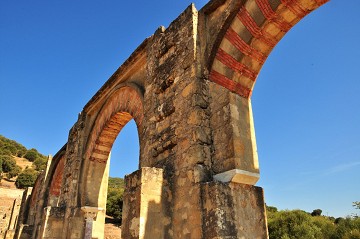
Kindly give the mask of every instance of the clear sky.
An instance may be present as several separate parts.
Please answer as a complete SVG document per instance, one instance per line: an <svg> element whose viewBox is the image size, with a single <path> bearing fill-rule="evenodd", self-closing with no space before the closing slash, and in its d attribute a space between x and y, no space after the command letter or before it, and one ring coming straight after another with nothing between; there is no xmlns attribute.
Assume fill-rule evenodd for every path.
<svg viewBox="0 0 360 239"><path fill-rule="evenodd" d="M320 207L325 215L345 216L355 212L351 205L353 201L360 201L360 79L359 75L360 57L360 0L333 0L306 17L287 34L270 55L258 78L252 98L261 174L258 185L264 188L266 202L281 209L299 208L309 211ZM206 2L205 0L149 1L106 1L82 0L76 1L52 0L18 1L2 0L0 7L0 134L24 144L28 148L37 148L41 153L54 155L67 141L68 131L76 121L78 114L86 103L139 44L161 25L167 26L193 1L199 10ZM131 123L121 133L117 140L112 155L111 176L122 176L135 170L138 162L138 147L136 129Z"/></svg>

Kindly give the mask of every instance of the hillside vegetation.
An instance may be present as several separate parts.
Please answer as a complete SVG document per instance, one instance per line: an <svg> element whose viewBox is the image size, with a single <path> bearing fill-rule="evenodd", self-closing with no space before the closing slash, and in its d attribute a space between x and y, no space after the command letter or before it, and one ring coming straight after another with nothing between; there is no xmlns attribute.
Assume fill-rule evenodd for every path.
<svg viewBox="0 0 360 239"><path fill-rule="evenodd" d="M23 188L33 186L38 175L40 171L46 169L47 157L38 152L36 149L28 149L19 143L13 140L11 140L1 135L0 136L0 185L4 178L11 182L11 181L15 181L16 188Z"/></svg>
<svg viewBox="0 0 360 239"><path fill-rule="evenodd" d="M125 189L124 180L121 178L116 178L109 177L108 187L107 200L106 211L106 215L113 217L116 220L121 221L122 217L122 211L123 199L124 187Z"/></svg>
<svg viewBox="0 0 360 239"><path fill-rule="evenodd" d="M358 214L354 214L345 218L336 218L322 215L322 209L316 209L311 213L300 210L278 210L276 207L266 206L269 235L269 239L360 239L360 218ZM35 149L27 149L22 145L13 140L8 139L0 135L0 187L2 177L12 180L16 179L15 185L19 188L33 186L36 179L40 171L46 168L47 157L41 154ZM107 198L106 213L116 224L121 222L122 216L123 195L125 186L123 178L115 178L109 177ZM360 210L360 202L353 202L354 209Z"/></svg>
<svg viewBox="0 0 360 239"><path fill-rule="evenodd" d="M269 206L267 209L267 215L269 235L269 239L360 239L360 219L357 215L349 216L345 218L337 218L321 215L322 211L321 209L316 209L311 213L300 210L286 210L278 211L276 207ZM354 208L359 209L356 205L360 202L354 202Z"/></svg>

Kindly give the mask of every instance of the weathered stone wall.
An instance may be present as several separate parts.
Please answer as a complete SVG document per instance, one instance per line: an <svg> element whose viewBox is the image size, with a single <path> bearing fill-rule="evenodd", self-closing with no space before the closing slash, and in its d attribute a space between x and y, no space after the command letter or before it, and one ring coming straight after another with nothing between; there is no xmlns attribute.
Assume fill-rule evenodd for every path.
<svg viewBox="0 0 360 239"><path fill-rule="evenodd" d="M148 79L145 83L145 89L144 101L146 102L144 112L146 118L145 123L147 141L143 151L151 153L141 165L146 166L164 168L164 187L166 187L163 197L164 208L169 219L164 229L164 238L179 238L183 236L191 238L201 238L201 207L199 197L199 182L206 177L206 170L210 167L211 135L209 127L209 115L206 82L199 75L198 66L201 62L196 62L197 28L198 11L191 5L166 29L159 28L151 40L151 44L148 50Z"/></svg>
<svg viewBox="0 0 360 239"><path fill-rule="evenodd" d="M126 123L133 118L138 128L140 147L139 170L126 177L126 192L124 196L124 225L122 229L123 238L205 238L267 238L267 227L262 189L254 186L259 178L259 170L250 96L258 74L269 53L288 30L307 14L322 4L327 0L290 1L248 0L212 0L198 12L192 4L166 28L161 27L150 37L143 42L86 105L69 133L69 139L39 179L31 197L27 217L22 221L31 224L27 229L34 238L103 238L105 209L110 152L115 139Z"/></svg>
<svg viewBox="0 0 360 239"><path fill-rule="evenodd" d="M126 189L124 193L124 199L122 231L122 238L134 239L137 238L164 238L164 228L169 224L168 219L164 216L165 208L163 208L162 200L163 186L163 169L145 167L125 177Z"/></svg>
<svg viewBox="0 0 360 239"><path fill-rule="evenodd" d="M14 189L0 188L0 238L13 238L13 236L15 232L16 225L18 218L21 204L21 200L24 190Z"/></svg>
<svg viewBox="0 0 360 239"><path fill-rule="evenodd" d="M265 205L262 188L252 186L244 184L234 183L210 182L202 184L202 191L204 210L204 220L203 224L204 228L203 234L203 238L211 239L224 238L267 238L266 216Z"/></svg>

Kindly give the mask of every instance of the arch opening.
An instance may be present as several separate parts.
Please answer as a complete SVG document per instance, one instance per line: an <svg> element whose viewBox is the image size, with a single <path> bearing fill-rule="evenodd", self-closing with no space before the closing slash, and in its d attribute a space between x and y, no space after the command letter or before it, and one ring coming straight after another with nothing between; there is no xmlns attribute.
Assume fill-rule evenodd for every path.
<svg viewBox="0 0 360 239"><path fill-rule="evenodd" d="M117 137L112 147L110 161L109 174L106 199L106 213L104 233L104 238L120 238L121 231L120 227L122 222L123 202L124 198L125 182L125 176L138 170L139 166L139 140L137 127L134 120L130 120L121 131Z"/></svg>
<svg viewBox="0 0 360 239"><path fill-rule="evenodd" d="M301 92L299 100L290 107L296 108L298 103L306 105L311 112L316 106L321 107L319 103L339 106L339 111L343 118L343 125L347 125L352 120L355 129L347 129L348 133L355 132L358 128L355 122L359 117L353 114L350 105L357 109L348 93L357 94L357 85L345 78L357 75L354 53L358 35L355 30L347 27L349 20L340 15L336 18L336 11L341 12L339 3L333 2L332 10L328 8L327 16L333 16L324 22L324 26L308 34L301 33L310 42L316 41L316 34L324 33L324 29L328 29L328 35L319 40L318 44L310 44L300 53L293 53L291 60L296 59L303 62L285 64L290 62L288 58L277 59L276 62L282 62L281 66L275 68L274 72L282 72L286 76L282 81L260 80L271 82L264 87L264 92L259 93L267 96L266 100L267 106L264 111L272 116L276 115L275 108L283 108L284 102L284 97L291 97ZM250 101L255 83L262 68L271 52L284 36L291 37L293 31L288 33L298 22L304 18L309 22L309 29L317 22L324 19L317 18L318 10L309 17L307 15L329 1L326 0L295 1L280 0L276 1L260 0L246 1L236 14L224 25L216 45L212 49L212 56L209 60L210 69L209 79L236 94ZM313 73L317 66L316 62L309 62L309 68L305 69L298 73L294 71L296 66L307 60L309 56L315 56L314 49L326 49L317 55L322 57L322 65L327 68L327 76L318 75L312 82L308 81L307 85L297 84L293 93L283 87L291 78L308 77L304 72ZM340 132L336 126L329 127L330 118L338 118L337 114L333 109L328 111L328 119L324 116L322 121L316 122L322 127L328 125L328 132L321 133L336 142ZM351 161L329 166L328 171L331 171L358 166L360 162L356 158ZM340 147L344 154L348 154L350 149L355 156L359 148L355 146L350 148L344 143L340 146L329 143L332 148ZM328 99L320 98L316 91L328 91L330 84L334 84ZM298 181L309 180L307 173L316 174L310 167L311 163L308 159L308 169L303 176L298 176ZM296 132L300 135L307 133L310 138L305 141L314 142L314 133L305 128ZM256 125L258 136L264 131L268 132L270 128L267 121L262 128ZM261 119L269 119L268 115L259 116L259 111L255 105L255 119L256 123ZM335 31L337 36L352 36L352 40L346 43L333 35ZM278 120L278 131L284 132L284 117ZM312 118L309 113L302 113L299 118L309 122ZM343 63L346 68L340 73L336 73L344 59L349 59L349 63ZM261 162L262 178L267 176L266 163ZM298 46L294 47L294 42L300 42L302 38L296 37L288 47L294 49L300 49ZM333 51L334 46L341 46L340 49L345 49L344 43L350 54L344 54L344 50ZM278 171L272 174L281 175L288 173L288 177L294 177L286 169L284 173ZM351 198L347 203L347 210L352 211ZM317 90L313 87L319 83L319 78L323 78ZM319 108L313 115L318 115L323 110ZM353 174L349 177L359 180L357 176ZM270 76L271 74L267 69L264 75ZM327 159L334 159L333 155L327 155ZM349 118L344 115L347 107ZM324 65L332 59L332 65ZM328 206L329 208L336 207L336 203ZM257 143L262 144L262 139L258 138ZM277 98L277 102L269 101L273 98ZM264 145L260 145L259 149L261 158L261 149ZM328 134L337 130L338 134ZM346 31L341 34L338 28ZM344 139L347 144L352 140ZM352 4L352 9L356 9L356 5ZM334 79L329 85L328 79ZM306 81L299 78L298 81L303 82ZM281 92L274 88L282 88ZM352 135L353 142L357 141ZM349 16L356 15L356 13L349 14ZM283 181L290 181L285 177ZM342 93L342 98L337 92ZM288 129L287 132L295 132ZM277 131L272 133L278 135ZM291 167L295 166L293 161ZM325 150L328 146L323 146ZM290 68L293 72L289 73ZM289 140L283 143L289 143ZM260 184L266 181L262 180Z"/></svg>
<svg viewBox="0 0 360 239"><path fill-rule="evenodd" d="M138 130L135 138L135 145L141 144L141 132L143 113L142 97L137 90L132 87L125 86L117 90L109 96L99 111L95 120L88 139L87 148L85 153L80 181L80 187L78 193L79 203L84 211L89 210L97 210L96 218L93 223L93 236L100 238L104 238L104 228L106 209L107 195L109 175L111 152L118 136L123 130L125 125L129 125ZM141 158L136 159L137 164L140 166ZM113 163L116 163L116 158Z"/></svg>
<svg viewBox="0 0 360 239"><path fill-rule="evenodd" d="M131 173L138 169L139 165L139 160L140 156L139 154L140 150L138 132L136 122L132 119L125 125L116 139L112 147L111 154L110 165L110 169L109 173L110 177L124 178L126 175Z"/></svg>
<svg viewBox="0 0 360 239"><path fill-rule="evenodd" d="M307 17L293 28L278 44L276 50L272 52L264 65L258 79L252 99L261 171L260 186L264 188L267 203L280 209L294 209L299 208L308 212L318 208L323 209L323 214L336 217L345 217L354 212L352 201L359 197L359 193L352 190L350 185L355 181L360 181L358 174L359 164L358 156L360 149L356 139L360 132L357 122L360 121L358 108L359 98L357 93L360 86L356 80L356 65L359 60L350 57L360 51L351 42L355 43L359 36L358 32L346 28L346 20L340 18L337 12L347 11L342 5L332 1ZM351 41L344 46L339 47L339 39L333 38L333 33L343 36L353 36Z"/></svg>

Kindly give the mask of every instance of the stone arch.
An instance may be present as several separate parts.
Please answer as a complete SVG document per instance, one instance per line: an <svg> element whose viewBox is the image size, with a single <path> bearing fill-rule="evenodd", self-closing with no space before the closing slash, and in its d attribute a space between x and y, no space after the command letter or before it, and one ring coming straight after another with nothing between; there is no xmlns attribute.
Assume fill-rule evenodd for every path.
<svg viewBox="0 0 360 239"><path fill-rule="evenodd" d="M146 145L146 152L140 152L140 166L156 166L157 168L143 168L128 177L127 188L136 195L125 200L131 205L123 232L128 235L153 228L160 234L157 238L176 238L193 236L199 238L232 237L267 238L263 189L253 186L259 178L259 169L250 98L257 76L268 55L288 30L307 14L328 0L212 0L199 13L192 5L172 23L167 30L161 28L138 48L86 105L70 132L67 147L61 203L57 208L49 208L48 228L59 231L53 234L63 238L83 235L87 238L102 238L105 210L110 151L117 136L128 121L133 118L137 124L141 151ZM141 197L154 187L142 184L153 179L156 186L156 201L151 197ZM145 92L146 112L144 121L143 93L134 83L144 86ZM146 225L139 222L146 216ZM58 193L54 182L53 194ZM149 177L145 176L146 172L152 172ZM161 225L153 226L155 221ZM148 204L155 209L149 210Z"/></svg>
<svg viewBox="0 0 360 239"><path fill-rule="evenodd" d="M65 155L61 155L59 160L57 160L56 167L54 170L53 174L51 176L50 185L48 193L48 206L57 206L59 197L60 196L62 183L64 171L65 163Z"/></svg>
<svg viewBox="0 0 360 239"><path fill-rule="evenodd" d="M141 150L141 136L143 117L143 98L140 90L134 85L123 85L111 92L97 113L89 134L87 138L81 169L78 192L78 205L86 212L84 215L85 219L94 212L96 212L96 219L93 223L93 236L102 238L104 234L104 229L106 202L110 160L109 160L112 147L118 135L124 126L132 119L136 122L139 136L140 148Z"/></svg>
<svg viewBox="0 0 360 239"><path fill-rule="evenodd" d="M143 101L141 91L136 88L136 86L122 86L116 90L110 95L101 108L98 113L88 138L84 155L84 160L80 182L79 197L81 206L92 206L105 208L106 202L103 197L99 197L99 195L106 194L108 176L102 177L107 173L108 161L113 144L123 127L133 118L136 122L139 134L139 140L141 143L141 135L143 116Z"/></svg>
<svg viewBox="0 0 360 239"><path fill-rule="evenodd" d="M273 1L265 0L248 0L233 14L229 18L222 29L218 39L212 50L212 56L209 60L210 71L209 76L210 80L245 98L250 98L255 82L260 71L267 58L276 45L289 30L308 14L327 2L329 0L277 0Z"/></svg>
<svg viewBox="0 0 360 239"><path fill-rule="evenodd" d="M32 190L30 199L29 204L28 212L26 220L26 224L33 226L35 223L36 217L36 213L38 210L40 206L39 204L39 200L40 200L42 195L41 194L43 185L45 178L45 172L43 171L37 178L33 187Z"/></svg>
<svg viewBox="0 0 360 239"><path fill-rule="evenodd" d="M216 115L227 115L228 123L218 126L214 124L211 126L218 129L213 132L214 149L212 169L216 180L226 182L230 181L240 183L255 185L260 177L260 169L258 159L257 149L251 102L251 95L258 75L267 58L276 45L288 31L309 13L329 0L247 0L243 1L226 0L222 1L214 1L216 8L204 8L207 15L207 30L213 34L206 36L211 39L208 45L209 56L204 64L207 69L210 86L210 92L212 100L213 122L219 119ZM223 147L227 147L230 149L223 154ZM227 132L233 137L228 137L221 132ZM225 105L225 108L219 107Z"/></svg>

